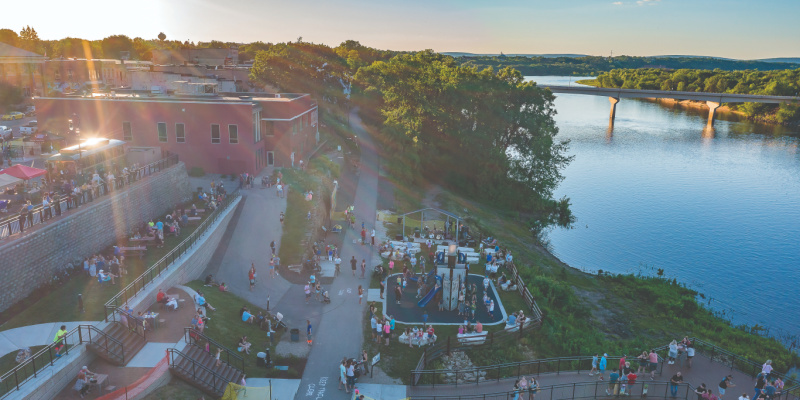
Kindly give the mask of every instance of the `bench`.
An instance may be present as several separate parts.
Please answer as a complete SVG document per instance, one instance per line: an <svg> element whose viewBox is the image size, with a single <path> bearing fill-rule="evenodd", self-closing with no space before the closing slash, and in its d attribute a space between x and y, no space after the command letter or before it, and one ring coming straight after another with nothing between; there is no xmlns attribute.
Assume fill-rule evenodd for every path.
<svg viewBox="0 0 800 400"><path fill-rule="evenodd" d="M142 258L145 253L147 249L145 246L126 247L120 246L119 248L122 254L125 255L135 255L139 257L140 258Z"/></svg>
<svg viewBox="0 0 800 400"><path fill-rule="evenodd" d="M140 238L130 238L129 241L134 242L153 241L155 240L155 237L142 237Z"/></svg>
<svg viewBox="0 0 800 400"><path fill-rule="evenodd" d="M188 220L191 221L198 221L202 219L201 217L188 217Z"/></svg>

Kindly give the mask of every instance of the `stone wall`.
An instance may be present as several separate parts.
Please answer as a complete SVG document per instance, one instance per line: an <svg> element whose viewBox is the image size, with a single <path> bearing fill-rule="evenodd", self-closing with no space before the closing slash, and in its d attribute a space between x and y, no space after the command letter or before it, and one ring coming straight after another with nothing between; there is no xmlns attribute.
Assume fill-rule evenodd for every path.
<svg viewBox="0 0 800 400"><path fill-rule="evenodd" d="M177 204L188 200L191 196L191 190L185 166L183 162L131 185L125 189L82 206L66 215L56 218L21 237L16 236L5 240L0 249L0 311L5 310L43 284L51 280L55 273L68 263L101 251L114 244L118 238L126 237L135 227L172 209Z"/></svg>

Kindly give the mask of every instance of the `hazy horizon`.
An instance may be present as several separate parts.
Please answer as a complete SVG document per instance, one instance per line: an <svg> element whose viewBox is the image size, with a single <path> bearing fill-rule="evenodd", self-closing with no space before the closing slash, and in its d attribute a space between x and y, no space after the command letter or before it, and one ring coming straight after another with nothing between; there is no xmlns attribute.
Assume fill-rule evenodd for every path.
<svg viewBox="0 0 800 400"><path fill-rule="evenodd" d="M765 0L758 2L742 0L707 0L699 3L689 0L572 0L568 2L553 0L504 0L489 5L477 0L442 0L435 2L411 0L401 3L379 3L360 0L341 0L335 3L304 0L290 2L247 0L229 0L222 4L209 0L143 0L133 7L127 2L122 7L101 0L78 0L70 2L42 0L34 8L21 1L5 5L4 12L16 21L14 27L5 22L2 27L18 31L27 24L36 29L41 39L54 40L71 37L95 40L116 34L153 39L163 30L169 40L204 42L215 40L234 42L278 42L293 41L300 37L305 41L335 46L350 38L370 47L404 51L431 49L440 52L527 54L571 54L644 56L680 54L740 59L786 58L800 57L800 25L795 21L800 12L800 2L789 0Z"/></svg>

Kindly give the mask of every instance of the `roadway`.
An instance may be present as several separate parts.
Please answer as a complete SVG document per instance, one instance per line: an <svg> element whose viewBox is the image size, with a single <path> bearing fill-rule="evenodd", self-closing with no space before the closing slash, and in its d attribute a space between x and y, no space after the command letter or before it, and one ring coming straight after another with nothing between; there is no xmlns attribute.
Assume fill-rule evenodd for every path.
<svg viewBox="0 0 800 400"><path fill-rule="evenodd" d="M707 101L721 103L738 103L749 102L778 104L786 102L796 102L800 101L800 97L786 96L753 95L747 94L715 93L676 91L646 90L611 88L602 88L578 85L574 86L548 85L540 85L549 89L554 93L591 95L615 98L668 98L680 100Z"/></svg>

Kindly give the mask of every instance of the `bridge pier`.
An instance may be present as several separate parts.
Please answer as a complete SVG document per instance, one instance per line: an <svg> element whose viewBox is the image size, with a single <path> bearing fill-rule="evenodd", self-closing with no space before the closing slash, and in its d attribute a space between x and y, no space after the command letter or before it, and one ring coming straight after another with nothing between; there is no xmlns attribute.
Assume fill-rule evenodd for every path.
<svg viewBox="0 0 800 400"><path fill-rule="evenodd" d="M613 97L609 97L609 99L611 106L609 122L609 124L612 128L614 123L616 110L616 106L619 101L619 98Z"/></svg>
<svg viewBox="0 0 800 400"><path fill-rule="evenodd" d="M716 110L722 105L718 102L706 101L707 106L709 107L709 111L707 125L709 127L713 127Z"/></svg>

